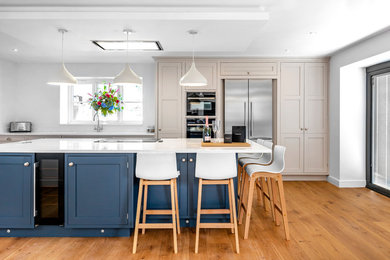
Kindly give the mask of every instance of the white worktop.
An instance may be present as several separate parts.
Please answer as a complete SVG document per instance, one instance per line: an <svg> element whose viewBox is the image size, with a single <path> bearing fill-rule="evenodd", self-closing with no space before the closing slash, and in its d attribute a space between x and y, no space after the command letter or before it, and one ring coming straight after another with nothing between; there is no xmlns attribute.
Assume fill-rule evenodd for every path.
<svg viewBox="0 0 390 260"><path fill-rule="evenodd" d="M81 138L77 139L65 138L51 138L49 139L37 139L29 141L25 141L0 144L0 153L126 153L149 152L167 152L169 151L179 153L194 153L208 151L219 153L229 152L240 153L271 153L270 149L255 142L247 140L251 145L251 147L201 147L201 139L164 139L160 142L146 143L148 142L122 142L118 143L113 141L96 143L97 138Z"/></svg>

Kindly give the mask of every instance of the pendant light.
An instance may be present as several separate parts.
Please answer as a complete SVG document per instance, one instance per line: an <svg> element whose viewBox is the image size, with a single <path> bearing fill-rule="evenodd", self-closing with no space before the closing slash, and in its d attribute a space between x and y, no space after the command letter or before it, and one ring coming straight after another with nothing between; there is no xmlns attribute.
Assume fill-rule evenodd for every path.
<svg viewBox="0 0 390 260"><path fill-rule="evenodd" d="M66 29L58 29L58 32L61 33L62 37L61 56L62 61L62 65L60 69L54 74L48 82L49 85L53 85L72 84L77 84L77 81L75 77L69 72L65 66L64 61L63 53L64 49L64 33L68 32L67 31Z"/></svg>
<svg viewBox="0 0 390 260"><path fill-rule="evenodd" d="M130 67L128 63L127 63L122 71L114 78L113 82L114 84L133 85L141 85L144 83L143 82L142 78L137 75ZM132 32L131 30L127 29L126 28L123 32L125 33L127 37L126 46L126 60L128 60L128 45L129 39L128 41L129 36Z"/></svg>
<svg viewBox="0 0 390 260"><path fill-rule="evenodd" d="M207 85L207 80L197 69L195 65L194 58L194 39L193 39L192 58L192 63L190 68L185 75L181 78L179 82L181 86L198 87ZM194 37L198 34L198 32L194 30L190 30L188 33Z"/></svg>

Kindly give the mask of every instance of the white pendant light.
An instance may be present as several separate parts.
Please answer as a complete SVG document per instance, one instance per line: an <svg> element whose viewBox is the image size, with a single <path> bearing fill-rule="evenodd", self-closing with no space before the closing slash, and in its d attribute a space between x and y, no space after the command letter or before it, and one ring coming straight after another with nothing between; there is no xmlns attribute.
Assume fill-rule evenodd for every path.
<svg viewBox="0 0 390 260"><path fill-rule="evenodd" d="M48 82L49 85L73 84L77 84L77 81L75 77L69 72L65 66L64 61L63 55L64 45L64 33L68 32L67 31L66 29L58 29L58 32L62 34L62 47L61 45L62 51L61 49L62 64L61 68L54 74Z"/></svg>
<svg viewBox="0 0 390 260"><path fill-rule="evenodd" d="M192 59L192 63L190 68L185 75L181 78L179 82L181 86L186 86L195 87L206 86L207 84L207 80L197 69L194 60L194 39L193 41ZM194 30L190 30L188 33L194 37L198 32Z"/></svg>
<svg viewBox="0 0 390 260"><path fill-rule="evenodd" d="M129 64L127 63L122 71L114 78L113 82L114 84L129 85L142 85L143 81L141 77L140 77L131 69ZM127 36L127 42L126 55L126 59L128 59L128 38L130 33L131 35L132 31L127 29L126 29L123 31Z"/></svg>

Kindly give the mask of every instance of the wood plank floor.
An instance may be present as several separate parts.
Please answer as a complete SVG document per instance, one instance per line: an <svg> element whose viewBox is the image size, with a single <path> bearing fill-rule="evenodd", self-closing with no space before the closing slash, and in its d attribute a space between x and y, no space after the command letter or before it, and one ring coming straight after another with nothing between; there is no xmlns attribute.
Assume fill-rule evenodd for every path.
<svg viewBox="0 0 390 260"><path fill-rule="evenodd" d="M194 254L195 229L182 229L182 233L178 238L179 252L176 256L173 252L171 231L162 230L147 230L145 235L140 235L137 254L131 255L132 238L0 238L0 259L203 259L345 259L390 259L390 199L365 188L340 189L326 182L285 182L285 187L291 236L291 242L284 241L283 227L275 227L269 213L264 212L263 208L259 206L258 202L254 201L253 215L249 239L243 240L243 225L239 226L241 255L234 254L234 236L227 230L201 230L199 254Z"/></svg>

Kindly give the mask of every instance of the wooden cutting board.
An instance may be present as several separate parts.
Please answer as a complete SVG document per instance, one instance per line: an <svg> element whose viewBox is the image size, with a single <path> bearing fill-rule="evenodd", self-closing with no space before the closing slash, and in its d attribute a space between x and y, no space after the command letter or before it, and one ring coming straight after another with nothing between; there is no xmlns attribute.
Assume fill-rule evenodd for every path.
<svg viewBox="0 0 390 260"><path fill-rule="evenodd" d="M249 147L252 145L250 144L245 142L245 143L238 142L228 143L222 143L224 142L217 143L212 142L208 143L204 143L202 140L201 145L203 147Z"/></svg>

